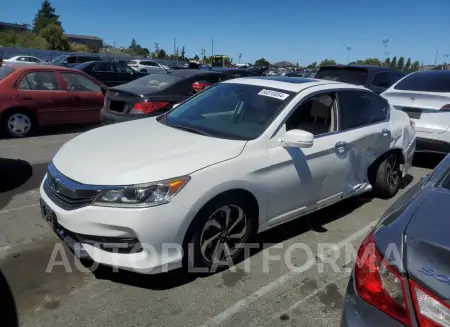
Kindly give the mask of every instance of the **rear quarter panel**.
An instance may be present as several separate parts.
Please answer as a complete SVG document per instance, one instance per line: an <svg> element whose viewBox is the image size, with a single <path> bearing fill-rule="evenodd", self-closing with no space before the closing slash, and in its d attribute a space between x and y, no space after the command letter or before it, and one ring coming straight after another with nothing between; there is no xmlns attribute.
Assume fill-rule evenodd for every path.
<svg viewBox="0 0 450 327"><path fill-rule="evenodd" d="M390 114L391 145L390 146L391 149L401 149L404 156L405 163L404 164L403 175L405 175L411 166L415 150L416 142L416 133L407 114L403 112L396 109L391 105Z"/></svg>
<svg viewBox="0 0 450 327"><path fill-rule="evenodd" d="M21 75L21 73L16 71L4 79L0 81L0 115L8 108L20 106L20 102L18 100L17 91L14 86L16 81Z"/></svg>

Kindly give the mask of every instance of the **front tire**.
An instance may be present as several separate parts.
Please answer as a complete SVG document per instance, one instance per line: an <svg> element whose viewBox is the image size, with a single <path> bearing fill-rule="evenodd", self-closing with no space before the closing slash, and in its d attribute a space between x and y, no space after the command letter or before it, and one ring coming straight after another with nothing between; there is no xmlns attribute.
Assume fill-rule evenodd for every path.
<svg viewBox="0 0 450 327"><path fill-rule="evenodd" d="M375 176L374 187L374 193L379 197L387 199L392 197L396 195L400 187L401 175L400 163L399 156L395 153L390 153L379 163L377 171Z"/></svg>
<svg viewBox="0 0 450 327"><path fill-rule="evenodd" d="M189 265L188 269L190 273L194 270L209 273L213 273L220 269L226 268L235 264L242 254L244 250L244 246L251 238L254 234L255 230L257 213L252 212L251 206L243 199L235 198L232 196L222 196L212 201L203 208L196 216L188 234L184 257L185 263Z"/></svg>
<svg viewBox="0 0 450 327"><path fill-rule="evenodd" d="M3 119L3 129L5 133L11 137L18 138L22 138L27 137L31 135L35 132L36 128L36 122L34 118L30 113L25 110L15 110L6 114Z"/></svg>

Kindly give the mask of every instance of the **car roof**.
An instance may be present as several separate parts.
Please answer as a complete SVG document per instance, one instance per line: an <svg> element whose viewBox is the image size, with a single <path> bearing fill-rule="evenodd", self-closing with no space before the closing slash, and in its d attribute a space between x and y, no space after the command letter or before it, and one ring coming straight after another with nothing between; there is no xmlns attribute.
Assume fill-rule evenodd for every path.
<svg viewBox="0 0 450 327"><path fill-rule="evenodd" d="M313 78L290 77L286 76L267 76L261 77L245 77L228 80L222 83L234 83L243 84L254 85L273 88L280 89L293 92L299 92L307 88L314 86L327 85L334 84L347 87L345 88L362 89L366 89L360 86L350 84L334 81L313 79Z"/></svg>
<svg viewBox="0 0 450 327"><path fill-rule="evenodd" d="M174 76L185 77L189 77L197 75L212 74L222 74L221 72L208 70L192 69L176 69L174 70L169 70L170 73L169 74ZM164 74L164 71L160 72Z"/></svg>
<svg viewBox="0 0 450 327"><path fill-rule="evenodd" d="M6 65L6 67L10 67L15 69L17 71L40 70L43 71L49 70L51 71L55 70L70 71L79 72L78 70L69 68L64 66L52 65L32 64L26 64L18 63L16 64L10 64Z"/></svg>
<svg viewBox="0 0 450 327"><path fill-rule="evenodd" d="M362 65L354 64L356 65L350 64L352 65L330 65L321 67L319 70L323 68L350 68L365 69L372 72L385 71L392 71L399 72L403 73L403 72L397 69L392 68L373 65Z"/></svg>

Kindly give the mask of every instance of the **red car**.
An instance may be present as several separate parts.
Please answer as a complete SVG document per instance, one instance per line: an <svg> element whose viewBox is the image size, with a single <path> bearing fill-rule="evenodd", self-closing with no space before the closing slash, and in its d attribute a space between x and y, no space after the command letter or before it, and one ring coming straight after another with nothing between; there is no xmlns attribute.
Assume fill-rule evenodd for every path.
<svg viewBox="0 0 450 327"><path fill-rule="evenodd" d="M94 123L100 121L100 111L103 106L105 92L107 87L83 72L65 67L46 65L22 65L17 64L0 66L0 127L2 131L13 137L26 137L35 132L40 126L75 123Z"/></svg>

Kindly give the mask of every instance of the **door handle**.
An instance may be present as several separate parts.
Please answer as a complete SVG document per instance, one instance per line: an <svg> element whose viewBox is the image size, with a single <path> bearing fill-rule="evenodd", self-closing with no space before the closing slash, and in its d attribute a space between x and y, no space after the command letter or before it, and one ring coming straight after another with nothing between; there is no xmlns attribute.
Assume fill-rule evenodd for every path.
<svg viewBox="0 0 450 327"><path fill-rule="evenodd" d="M72 97L72 100L79 100L82 98L80 97Z"/></svg>
<svg viewBox="0 0 450 327"><path fill-rule="evenodd" d="M27 100L32 100L32 98L30 97L25 97L22 99Z"/></svg>
<svg viewBox="0 0 450 327"><path fill-rule="evenodd" d="M343 141L340 141L335 144L335 148L342 148L348 145L348 143Z"/></svg>
<svg viewBox="0 0 450 327"><path fill-rule="evenodd" d="M382 130L382 135L387 136L390 134L390 130L389 130L385 128Z"/></svg>

